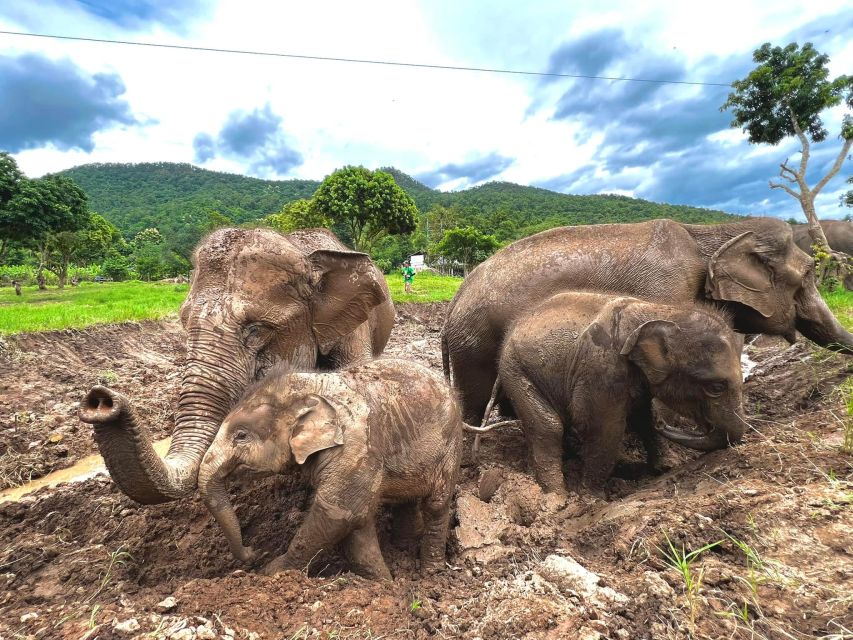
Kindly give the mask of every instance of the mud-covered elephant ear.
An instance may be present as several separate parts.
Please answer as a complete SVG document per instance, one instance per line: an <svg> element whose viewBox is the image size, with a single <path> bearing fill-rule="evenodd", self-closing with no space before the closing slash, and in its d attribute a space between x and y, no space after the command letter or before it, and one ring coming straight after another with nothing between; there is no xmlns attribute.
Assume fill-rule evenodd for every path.
<svg viewBox="0 0 853 640"><path fill-rule="evenodd" d="M367 320L372 309L386 300L386 295L379 281L380 275L367 254L356 252L328 250L316 250L308 256L314 271L312 279L314 290L312 297L313 328L321 353L326 354L336 341L350 333Z"/></svg>
<svg viewBox="0 0 853 640"><path fill-rule="evenodd" d="M673 322L665 320L652 320L644 323L631 332L620 350L620 354L626 356L643 371L649 381L654 385L663 382L669 374L671 368L670 349L675 333L679 331L679 327Z"/></svg>
<svg viewBox="0 0 853 640"><path fill-rule="evenodd" d="M325 399L317 395L312 394L305 397L304 404L298 409L296 422L292 429L290 436L290 445L293 456L298 464L303 464L310 455L319 451L344 444L344 433L336 409Z"/></svg>
<svg viewBox="0 0 853 640"><path fill-rule="evenodd" d="M755 232L749 231L733 238L722 245L714 254L709 263L706 282L706 292L712 299L737 302L752 308L765 317L770 317L776 312L771 269L761 258L757 250L757 238Z"/></svg>

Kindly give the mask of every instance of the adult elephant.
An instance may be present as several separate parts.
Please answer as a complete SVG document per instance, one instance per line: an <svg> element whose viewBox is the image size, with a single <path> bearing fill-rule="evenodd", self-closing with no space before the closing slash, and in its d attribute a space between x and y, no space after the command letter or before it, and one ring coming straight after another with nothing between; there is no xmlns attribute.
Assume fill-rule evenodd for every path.
<svg viewBox="0 0 853 640"><path fill-rule="evenodd" d="M167 455L162 460L153 449L147 430L137 420L125 397L99 386L90 391L81 403L80 418L95 425L95 438L113 479L126 494L140 503L153 504L178 499L195 491L199 465L223 419L248 385L274 364L283 361L298 369L334 369L380 355L389 337L395 314L385 280L366 254L349 251L332 233L322 229L298 231L285 236L268 229L219 229L202 240L194 255L195 271L188 295L179 314L187 335L186 365L179 394L174 432Z"/></svg>
<svg viewBox="0 0 853 640"><path fill-rule="evenodd" d="M820 296L813 281L813 260L794 244L790 225L774 218L753 218L739 222L715 225L689 225L665 219L633 224L594 225L556 228L514 242L477 267L464 282L451 303L442 333L442 349L445 372L459 392L466 423L480 423L496 376L496 361L506 330L518 315L561 291L613 292L671 305L686 304L704 300L718 301L731 314L736 332L777 334L794 341L796 329L818 344L853 354L853 336L838 323Z"/></svg>
<svg viewBox="0 0 853 640"><path fill-rule="evenodd" d="M853 256L853 222L841 220L828 220L819 222L822 228L831 249ZM808 231L808 224L797 224L792 226L794 243L809 255L813 255L811 238ZM853 274L845 276L844 285L846 289L853 290Z"/></svg>

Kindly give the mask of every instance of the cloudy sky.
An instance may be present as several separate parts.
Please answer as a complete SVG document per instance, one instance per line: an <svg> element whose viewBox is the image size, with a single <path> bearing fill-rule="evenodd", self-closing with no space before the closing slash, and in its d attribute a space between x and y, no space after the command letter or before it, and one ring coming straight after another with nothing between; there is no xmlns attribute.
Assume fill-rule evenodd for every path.
<svg viewBox="0 0 853 640"><path fill-rule="evenodd" d="M797 158L793 140L776 148L750 146L719 109L729 90L725 87L557 78L318 61L53 40L0 34L0 149L13 152L24 171L31 177L89 162L189 162L208 168L268 178L322 178L340 165L395 166L435 188L457 189L501 179L568 193L621 193L657 201L711 207L742 213L801 217L798 202L766 185L786 157ZM0 30L308 55L633 78L725 83L745 76L753 65L750 53L762 43L812 42L831 57L832 76L853 71L853 10L848 0L822 0L818 3L720 0L710 3L540 0L529 2L435 0L379 2L308 2L249 0L8 0L0 3ZM837 136L842 111L825 114L831 137L816 149L811 163L815 177L831 163L840 148ZM849 160L818 201L819 216L841 217L837 198L853 168Z"/></svg>

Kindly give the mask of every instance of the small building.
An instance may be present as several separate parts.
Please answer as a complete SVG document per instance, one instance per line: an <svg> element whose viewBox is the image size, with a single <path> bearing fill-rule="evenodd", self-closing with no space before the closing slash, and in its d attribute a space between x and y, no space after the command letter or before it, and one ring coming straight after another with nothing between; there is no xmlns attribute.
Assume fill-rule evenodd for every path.
<svg viewBox="0 0 853 640"><path fill-rule="evenodd" d="M410 266L414 269L416 273L424 270L429 269L425 263L425 258L424 254L414 254L409 257Z"/></svg>

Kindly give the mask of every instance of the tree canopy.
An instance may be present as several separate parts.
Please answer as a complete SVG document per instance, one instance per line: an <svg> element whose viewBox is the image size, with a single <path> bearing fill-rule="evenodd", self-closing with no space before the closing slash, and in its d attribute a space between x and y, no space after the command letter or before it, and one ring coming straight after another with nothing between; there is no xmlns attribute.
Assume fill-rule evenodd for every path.
<svg viewBox="0 0 853 640"><path fill-rule="evenodd" d="M372 171L360 166L348 166L334 172L323 181L313 196L312 205L319 214L346 228L356 250L369 250L379 238L386 234L409 234L416 228L417 209L413 199L396 183L391 175L380 170Z"/></svg>
<svg viewBox="0 0 853 640"><path fill-rule="evenodd" d="M848 109L853 109L853 77L844 75L830 80L828 67L829 57L816 51L810 42L800 47L796 42L780 48L766 43L752 53L757 66L743 79L732 82L733 91L720 109L731 109L733 114L732 127L740 127L747 133L750 143L777 144L787 137L795 136L801 144L799 167L788 166L787 158L780 166L779 175L783 182L769 182L770 188L782 190L799 201L808 222L810 235L816 248L815 257L824 264L818 269L818 276L822 281L834 268L829 264L833 261L846 270L846 259L833 257L815 210L814 200L831 178L837 174L853 143L853 118L850 113L845 114L840 128L841 146L837 157L824 176L811 188L806 179L812 144L824 141L829 134L821 115L828 109L844 102Z"/></svg>
<svg viewBox="0 0 853 640"><path fill-rule="evenodd" d="M461 263L466 274L472 267L486 259L499 248L500 244L493 235L484 234L475 228L469 226L462 228L453 228L445 231L443 237L435 246L433 251L449 260Z"/></svg>

